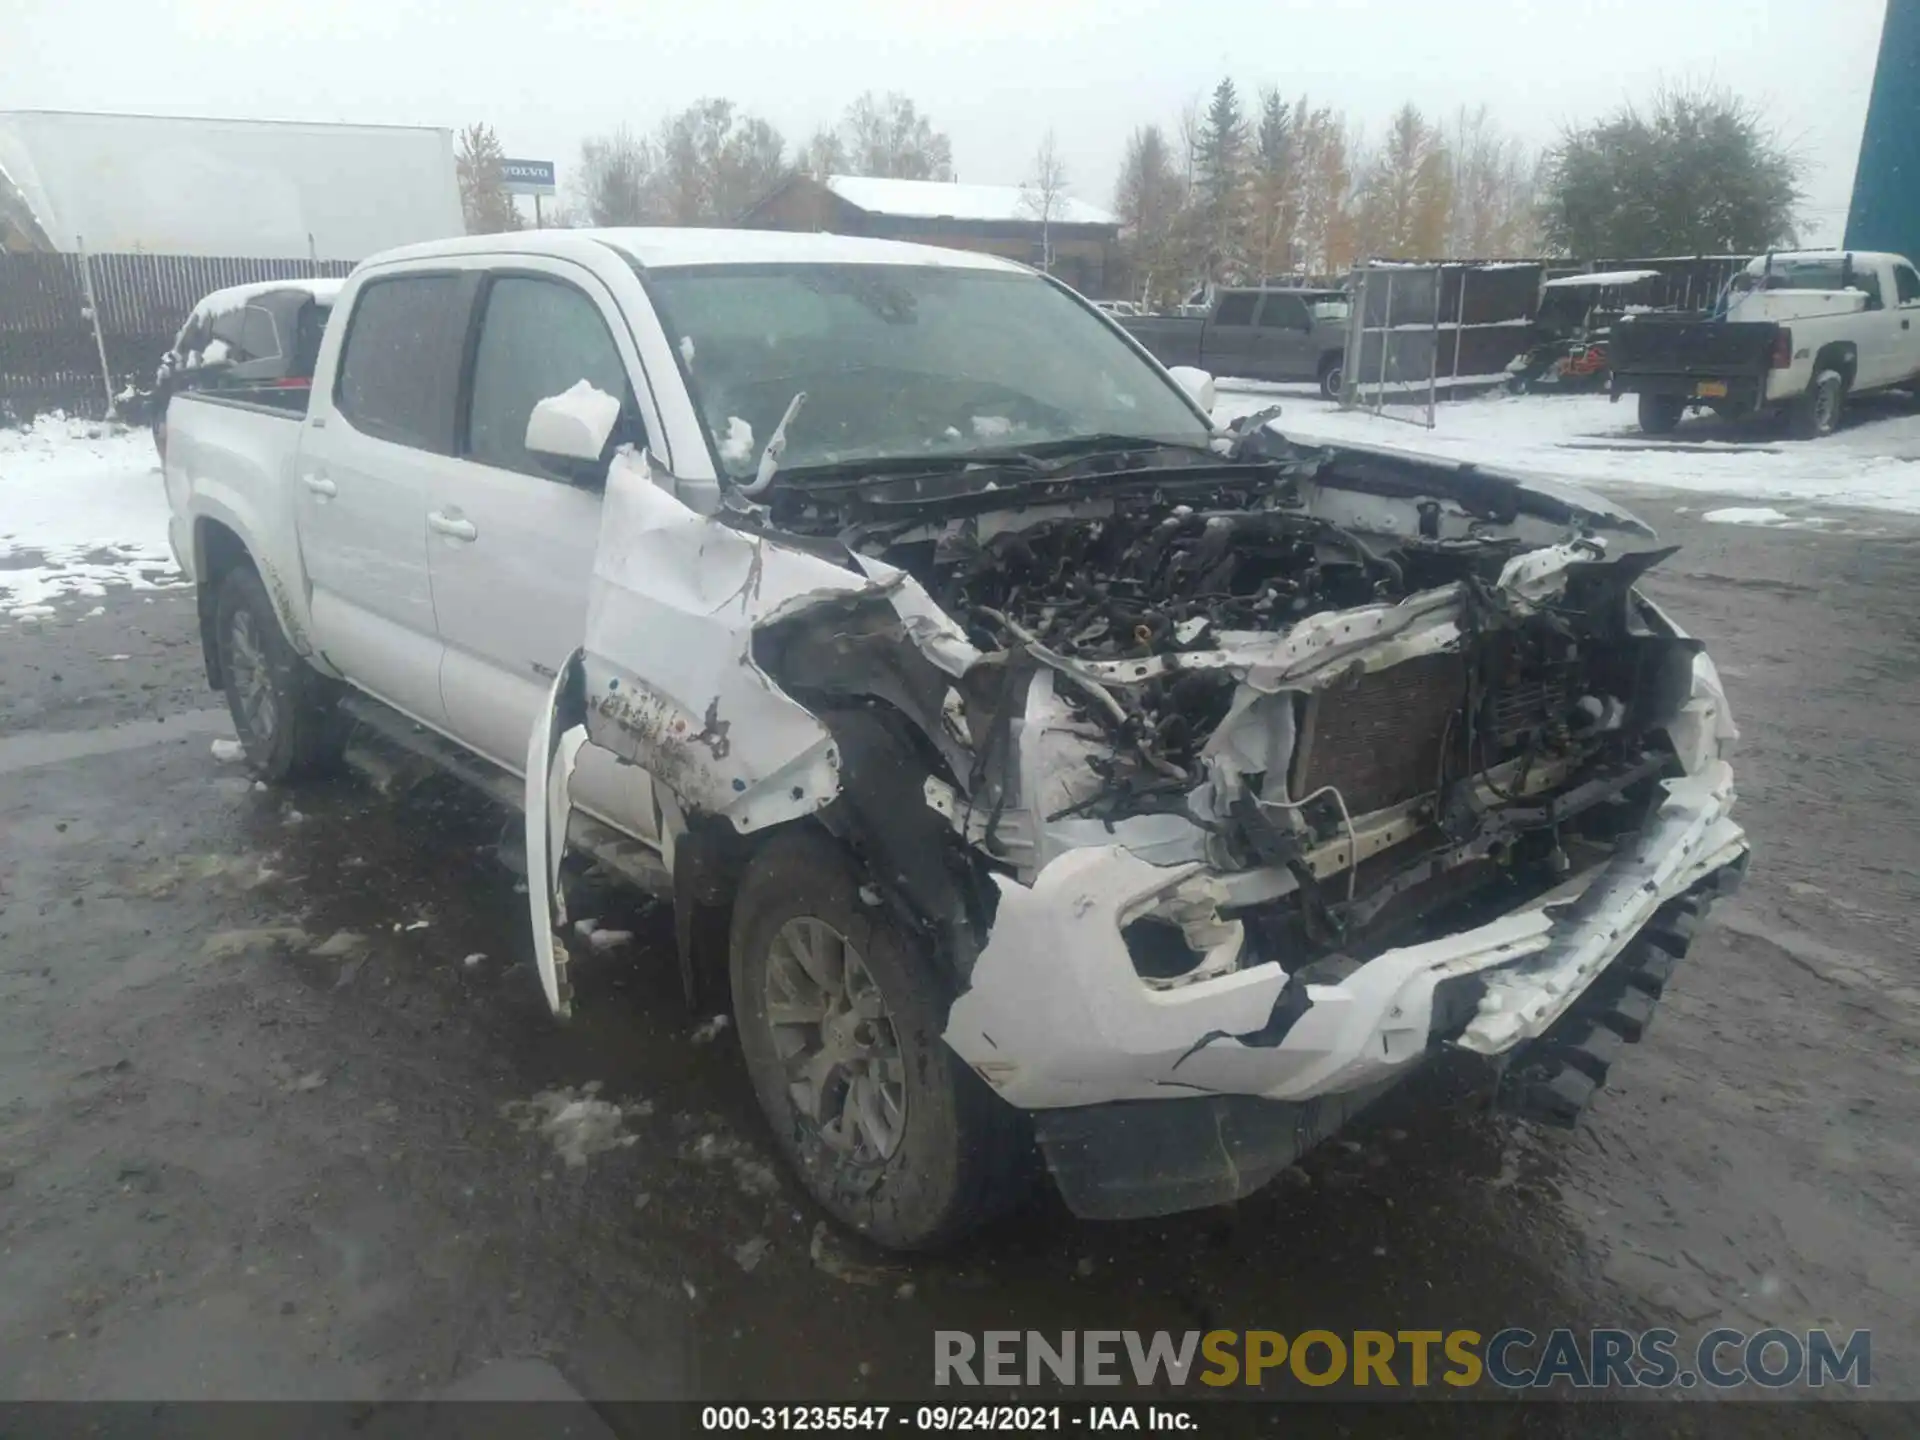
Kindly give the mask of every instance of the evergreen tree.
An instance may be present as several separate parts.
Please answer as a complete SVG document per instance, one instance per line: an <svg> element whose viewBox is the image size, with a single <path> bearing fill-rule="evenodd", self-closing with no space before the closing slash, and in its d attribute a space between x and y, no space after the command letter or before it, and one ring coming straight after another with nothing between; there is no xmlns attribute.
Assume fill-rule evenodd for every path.
<svg viewBox="0 0 1920 1440"><path fill-rule="evenodd" d="M1250 135L1232 79L1226 77L1217 85L1195 140L1195 236L1199 249L1198 259L1206 279L1217 282L1242 278L1246 273Z"/></svg>

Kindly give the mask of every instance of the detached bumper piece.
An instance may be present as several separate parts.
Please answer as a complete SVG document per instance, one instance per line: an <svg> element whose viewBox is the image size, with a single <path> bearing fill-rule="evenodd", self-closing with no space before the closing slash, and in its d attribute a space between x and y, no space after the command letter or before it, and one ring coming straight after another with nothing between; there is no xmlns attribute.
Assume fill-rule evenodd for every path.
<svg viewBox="0 0 1920 1440"><path fill-rule="evenodd" d="M1365 1089L1294 1102L1235 1095L1121 1102L1034 1112L1036 1137L1063 1199L1077 1217L1096 1220L1141 1219L1234 1202L1263 1187L1281 1170L1329 1138L1399 1081L1399 1076Z"/></svg>
<svg viewBox="0 0 1920 1440"><path fill-rule="evenodd" d="M1667 902L1575 1005L1543 1034L1515 1048L1504 1068L1497 1103L1501 1109L1550 1125L1572 1129L1628 1044L1637 1044L1650 1028L1656 1006L1715 900L1739 888L1749 859L1746 854L1704 877L1681 896Z"/></svg>

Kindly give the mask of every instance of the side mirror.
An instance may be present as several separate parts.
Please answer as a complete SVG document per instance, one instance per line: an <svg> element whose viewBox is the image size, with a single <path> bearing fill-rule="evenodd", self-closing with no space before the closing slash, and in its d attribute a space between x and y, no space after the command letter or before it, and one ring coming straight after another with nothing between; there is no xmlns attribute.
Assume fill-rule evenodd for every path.
<svg viewBox="0 0 1920 1440"><path fill-rule="evenodd" d="M1194 367L1184 366L1172 366L1167 373L1210 417L1216 401L1214 378L1210 373Z"/></svg>
<svg viewBox="0 0 1920 1440"><path fill-rule="evenodd" d="M524 439L525 449L531 453L564 461L598 463L619 418L621 402L582 379L564 393L539 400L530 412Z"/></svg>

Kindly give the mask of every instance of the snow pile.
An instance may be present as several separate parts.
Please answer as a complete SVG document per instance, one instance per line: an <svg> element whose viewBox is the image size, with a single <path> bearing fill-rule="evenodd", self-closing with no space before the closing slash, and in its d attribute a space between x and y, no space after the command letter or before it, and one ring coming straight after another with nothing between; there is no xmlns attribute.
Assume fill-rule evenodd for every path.
<svg viewBox="0 0 1920 1440"><path fill-rule="evenodd" d="M178 578L167 536L169 512L151 435L49 413L24 429L0 429L0 612L15 617L64 596L103 594L109 584L152 590Z"/></svg>
<svg viewBox="0 0 1920 1440"><path fill-rule="evenodd" d="M1708 522L1733 524L1768 525L1789 523L1790 517L1777 509L1770 507L1725 507L1704 512L1701 518Z"/></svg>
<svg viewBox="0 0 1920 1440"><path fill-rule="evenodd" d="M625 1113L621 1106L597 1098L601 1085L597 1080L581 1087L577 1093L570 1087L538 1092L528 1101L508 1102L501 1107L501 1115L523 1132L536 1131L550 1142L569 1168L583 1168L590 1156L635 1145L638 1137L624 1133Z"/></svg>
<svg viewBox="0 0 1920 1440"><path fill-rule="evenodd" d="M1437 406L1435 430L1358 410L1345 412L1317 398L1236 381L1222 381L1213 415L1220 424L1280 402L1284 411L1273 427L1296 440L1365 444L1592 486L1644 486L1769 500L1809 501L1920 514L1920 415L1892 401L1861 402L1840 432L1812 442L1787 439L1773 426L1724 424L1710 417L1688 418L1671 440L1657 440L1639 431L1631 399L1612 405L1605 396L1495 396ZM1394 407L1409 419L1424 413L1420 407Z"/></svg>

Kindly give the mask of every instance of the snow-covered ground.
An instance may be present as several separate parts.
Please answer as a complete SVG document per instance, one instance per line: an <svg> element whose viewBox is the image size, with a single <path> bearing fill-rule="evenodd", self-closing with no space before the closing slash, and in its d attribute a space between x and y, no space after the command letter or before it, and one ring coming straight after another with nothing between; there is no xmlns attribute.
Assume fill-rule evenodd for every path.
<svg viewBox="0 0 1920 1440"><path fill-rule="evenodd" d="M0 428L0 617L22 619L45 613L47 602L60 596L102 595L109 584L148 589L180 582L167 539L168 508L152 437L147 432L48 415L24 430Z"/></svg>
<svg viewBox="0 0 1920 1440"><path fill-rule="evenodd" d="M1920 407L1888 396L1862 401L1850 414L1845 429L1824 439L1798 442L1764 426L1725 426L1710 417L1687 420L1671 440L1653 440L1639 432L1631 399L1611 405L1605 396L1493 396L1437 406L1435 430L1358 411L1344 412L1299 387L1271 387L1224 381L1219 387L1215 417L1224 421L1278 403L1283 409L1276 428L1295 438L1363 442L1602 486L1639 485L1774 501L1801 501L1920 513Z"/></svg>

